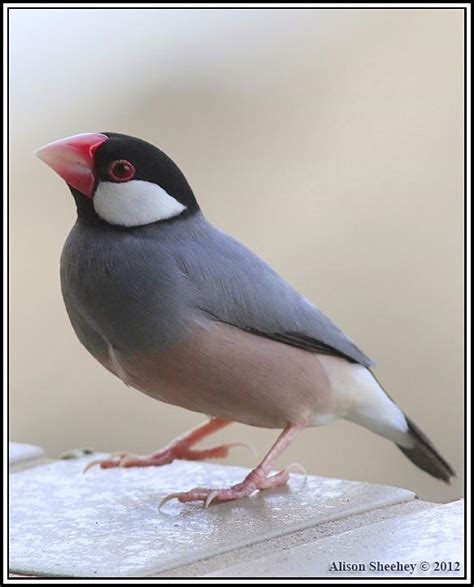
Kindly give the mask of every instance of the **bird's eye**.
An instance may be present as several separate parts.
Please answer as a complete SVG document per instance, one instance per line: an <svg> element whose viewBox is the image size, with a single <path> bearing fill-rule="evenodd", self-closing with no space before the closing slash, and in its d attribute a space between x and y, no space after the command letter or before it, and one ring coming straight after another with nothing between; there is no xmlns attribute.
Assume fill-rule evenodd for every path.
<svg viewBox="0 0 474 587"><path fill-rule="evenodd" d="M135 167L129 161L125 160L116 160L111 163L108 168L108 174L111 179L117 182L122 182L127 181L133 178L135 174Z"/></svg>

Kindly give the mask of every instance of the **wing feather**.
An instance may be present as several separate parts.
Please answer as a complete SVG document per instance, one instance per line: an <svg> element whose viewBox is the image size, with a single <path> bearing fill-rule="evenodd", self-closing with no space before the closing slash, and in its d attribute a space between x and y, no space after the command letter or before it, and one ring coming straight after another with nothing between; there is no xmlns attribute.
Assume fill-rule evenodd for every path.
<svg viewBox="0 0 474 587"><path fill-rule="evenodd" d="M193 299L197 300L198 310L213 319L271 339L316 353L329 354L369 367L375 365L324 313L292 287L259 257L235 239L208 224L207 229L198 233L192 241L192 246L182 247L183 255L179 260L180 269L191 283Z"/></svg>

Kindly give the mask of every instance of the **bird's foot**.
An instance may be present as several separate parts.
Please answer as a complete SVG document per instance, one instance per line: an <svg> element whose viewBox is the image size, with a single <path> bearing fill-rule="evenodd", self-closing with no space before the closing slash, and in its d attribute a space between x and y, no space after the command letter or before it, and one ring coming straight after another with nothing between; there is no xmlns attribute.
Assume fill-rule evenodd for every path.
<svg viewBox="0 0 474 587"><path fill-rule="evenodd" d="M242 482L226 489L213 489L198 487L186 492L172 494L165 497L160 504L160 508L169 501L175 499L183 503L197 501L203 501L206 509L211 503L228 501L250 496L253 493L258 490L263 490L285 485L289 479L289 474L288 469L284 469L274 475L269 476L262 470L257 468L250 473Z"/></svg>
<svg viewBox="0 0 474 587"><path fill-rule="evenodd" d="M231 448L239 446L245 447L254 452L251 446L245 443L231 443L229 444L223 444L209 449L193 450L186 446L177 445L166 448L152 455L142 457L123 451L112 453L108 459L99 459L92 461L84 468L83 473L85 473L91 468L97 465L104 469L122 467L120 468L162 466L170 463L177 459L198 461L210 458L222 458L227 457Z"/></svg>

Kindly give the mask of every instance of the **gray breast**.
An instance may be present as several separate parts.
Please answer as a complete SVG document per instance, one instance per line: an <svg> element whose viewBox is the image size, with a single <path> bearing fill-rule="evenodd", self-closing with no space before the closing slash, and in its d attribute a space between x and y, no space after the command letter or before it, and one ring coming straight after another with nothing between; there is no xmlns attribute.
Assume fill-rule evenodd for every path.
<svg viewBox="0 0 474 587"><path fill-rule="evenodd" d="M102 225L93 226L77 221L65 244L61 258L61 283L63 296L70 319L78 337L87 349L96 357L108 351L109 344L125 353L144 352L154 353L170 344L184 333L189 325L189 314L186 310L187 286L167 247L149 231L121 230Z"/></svg>

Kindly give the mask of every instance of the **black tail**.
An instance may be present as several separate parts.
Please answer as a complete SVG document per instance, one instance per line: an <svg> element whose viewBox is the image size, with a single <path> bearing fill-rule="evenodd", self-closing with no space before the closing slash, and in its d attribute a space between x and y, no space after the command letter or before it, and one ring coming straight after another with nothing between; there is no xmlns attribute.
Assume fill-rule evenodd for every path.
<svg viewBox="0 0 474 587"><path fill-rule="evenodd" d="M406 417L409 429L410 437L414 440L415 444L413 448L408 448L397 445L400 450L417 466L431 475L450 484L450 478L456 475L451 467L440 455L434 446L424 433L408 418Z"/></svg>

